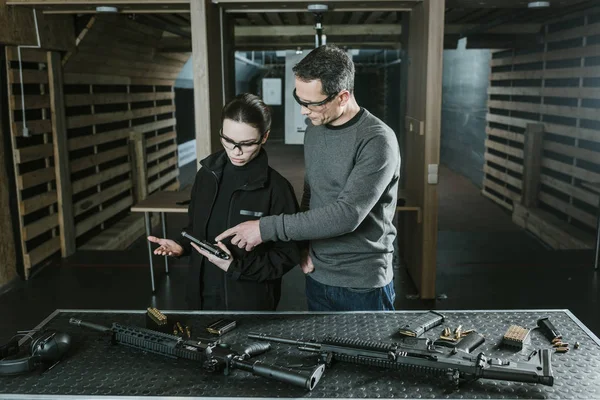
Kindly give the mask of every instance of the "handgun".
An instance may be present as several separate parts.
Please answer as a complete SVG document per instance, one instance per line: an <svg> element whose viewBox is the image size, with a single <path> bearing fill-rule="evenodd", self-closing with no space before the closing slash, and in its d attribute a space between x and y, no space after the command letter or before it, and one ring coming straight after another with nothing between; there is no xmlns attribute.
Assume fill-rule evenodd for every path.
<svg viewBox="0 0 600 400"><path fill-rule="evenodd" d="M181 234L184 237L195 243L203 249L213 255L222 259L228 260L231 256L218 247L215 246L204 240L200 240L189 234L185 231L182 231Z"/></svg>

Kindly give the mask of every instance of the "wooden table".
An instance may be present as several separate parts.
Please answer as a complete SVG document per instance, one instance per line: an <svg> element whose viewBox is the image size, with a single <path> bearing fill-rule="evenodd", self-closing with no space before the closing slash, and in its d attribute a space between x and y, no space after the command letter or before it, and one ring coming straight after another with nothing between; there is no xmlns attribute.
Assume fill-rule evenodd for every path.
<svg viewBox="0 0 600 400"><path fill-rule="evenodd" d="M595 252L594 267L597 271L599 267L600 249L600 202L599 200L598 209L598 215L597 228L596 241ZM596 193L600 194L600 182L590 183L586 182L582 182L582 186Z"/></svg>
<svg viewBox="0 0 600 400"><path fill-rule="evenodd" d="M190 200L191 193L191 189L179 191L161 191L153 193L145 199L131 207L131 212L143 212L145 217L145 227L147 236L151 236L152 225L150 219L150 213L155 212L160 213L163 235L165 238L167 234L165 213L188 213L188 204L177 204ZM152 293L155 293L155 285L153 269L153 252L151 243L147 241L150 266ZM168 265L168 256L165 256L165 272L169 274Z"/></svg>

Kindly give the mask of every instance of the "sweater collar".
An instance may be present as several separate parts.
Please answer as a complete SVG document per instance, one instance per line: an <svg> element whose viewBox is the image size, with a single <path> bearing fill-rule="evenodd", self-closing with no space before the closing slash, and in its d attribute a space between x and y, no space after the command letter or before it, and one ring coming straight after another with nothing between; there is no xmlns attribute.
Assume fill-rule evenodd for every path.
<svg viewBox="0 0 600 400"><path fill-rule="evenodd" d="M354 125L358 122L365 112L365 109L361 106L359 112L348 121L343 124L338 126L334 126L327 124L325 126L327 129L332 130L339 130L346 129Z"/></svg>

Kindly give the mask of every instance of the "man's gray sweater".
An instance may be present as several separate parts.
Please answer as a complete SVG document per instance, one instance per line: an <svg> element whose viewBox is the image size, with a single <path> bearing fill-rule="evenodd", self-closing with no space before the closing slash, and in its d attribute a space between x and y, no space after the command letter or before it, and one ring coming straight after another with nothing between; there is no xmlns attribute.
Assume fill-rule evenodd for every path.
<svg viewBox="0 0 600 400"><path fill-rule="evenodd" d="M400 165L399 146L393 130L363 108L357 119L336 129L325 126L309 126L305 134L304 151L306 168L305 179L305 191L302 201L304 212L288 215L267 216L260 219L260 230L263 241L309 240L310 253L315 269L310 276L319 282L330 286L365 288L380 287L389 283L393 277L392 265L393 247L396 231L393 222L396 204Z"/></svg>

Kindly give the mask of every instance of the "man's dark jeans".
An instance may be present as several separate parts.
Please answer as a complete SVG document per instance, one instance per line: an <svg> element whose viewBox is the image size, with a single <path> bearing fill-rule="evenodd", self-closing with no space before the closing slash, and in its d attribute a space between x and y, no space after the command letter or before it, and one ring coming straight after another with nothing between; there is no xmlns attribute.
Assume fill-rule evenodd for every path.
<svg viewBox="0 0 600 400"><path fill-rule="evenodd" d="M375 288L352 288L331 286L320 283L306 275L306 289L305 289L309 311L377 311L394 310L395 290L394 292L393 281L383 287Z"/></svg>

